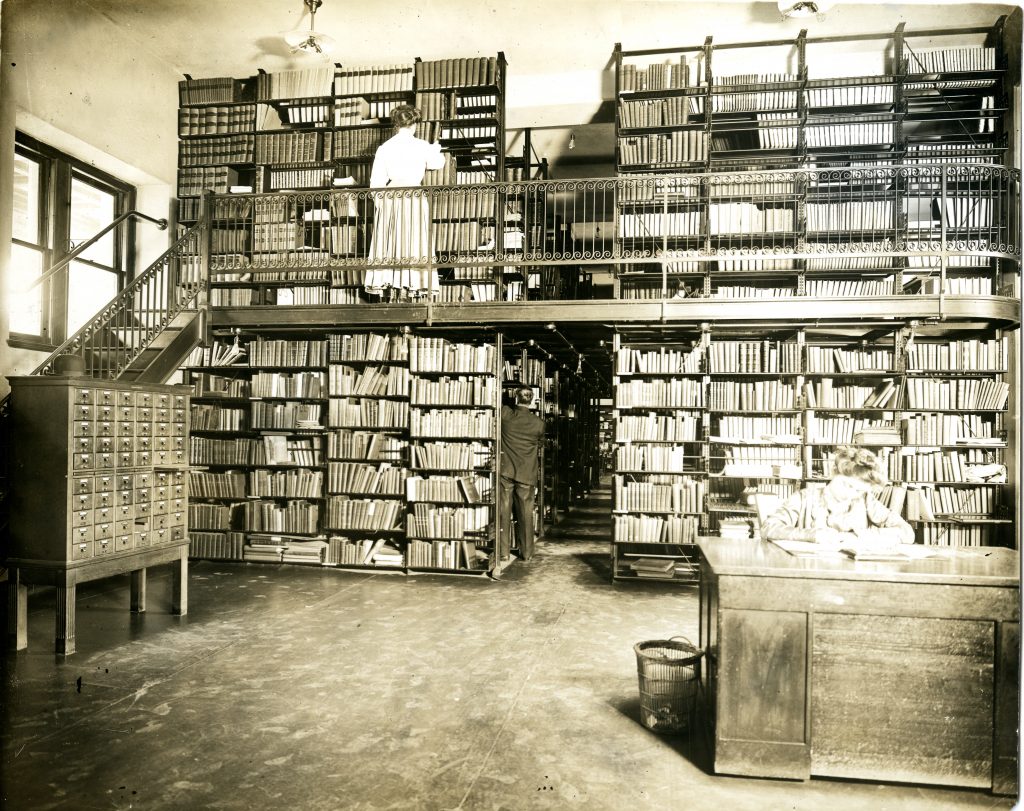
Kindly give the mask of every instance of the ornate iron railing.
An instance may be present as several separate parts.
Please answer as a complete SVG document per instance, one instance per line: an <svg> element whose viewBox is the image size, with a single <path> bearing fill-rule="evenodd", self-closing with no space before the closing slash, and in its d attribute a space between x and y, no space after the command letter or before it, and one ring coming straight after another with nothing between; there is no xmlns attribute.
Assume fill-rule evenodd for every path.
<svg viewBox="0 0 1024 811"><path fill-rule="evenodd" d="M917 164L847 168L624 177L586 180L509 182L486 185L370 190L360 189L215 196L211 204L211 282L272 280L277 272L295 269L329 269L341 280L346 272L372 268L446 268L450 279L490 278L487 268L551 265L612 265L620 272L772 271L790 269L813 271L881 270L895 265L912 269L971 267L984 258L1020 260L1020 171L988 165Z"/></svg>
<svg viewBox="0 0 1024 811"><path fill-rule="evenodd" d="M205 254L208 224L204 222L187 231L163 254L124 288L89 321L46 359L32 374L52 374L55 359L62 355L74 355L82 358L86 373L94 378L111 379L117 377L131 362L141 354L181 311L197 304L201 293L206 289Z"/></svg>

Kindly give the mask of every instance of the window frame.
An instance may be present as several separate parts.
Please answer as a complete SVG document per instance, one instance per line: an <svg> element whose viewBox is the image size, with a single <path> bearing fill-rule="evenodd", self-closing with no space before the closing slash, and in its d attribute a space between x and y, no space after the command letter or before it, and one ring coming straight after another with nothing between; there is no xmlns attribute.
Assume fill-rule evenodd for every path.
<svg viewBox="0 0 1024 811"><path fill-rule="evenodd" d="M12 237L12 243L43 252L43 273L74 250L70 243L72 179L84 182L114 196L115 217L135 209L136 187L18 131L15 140L15 152L37 163L40 168L38 226L37 236L41 241L35 244ZM16 348L53 352L70 337L67 331L69 275L71 263L42 284L42 316L39 335L10 331L7 345ZM116 290L121 291L130 279L135 253L135 232L133 219L129 218L114 231L114 271L117 277ZM82 262L109 272L111 267L78 257L74 262Z"/></svg>

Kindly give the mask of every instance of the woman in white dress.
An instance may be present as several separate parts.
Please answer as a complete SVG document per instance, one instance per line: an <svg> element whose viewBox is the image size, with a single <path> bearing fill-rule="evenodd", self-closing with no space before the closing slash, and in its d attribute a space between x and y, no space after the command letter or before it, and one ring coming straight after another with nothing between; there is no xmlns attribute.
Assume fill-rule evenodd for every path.
<svg viewBox="0 0 1024 811"><path fill-rule="evenodd" d="M393 195L375 195L374 227L369 252L369 262L364 281L367 293L390 296L393 289L400 297L426 295L439 290L437 270L425 266L433 257L433 247L431 243L429 206L426 194L411 189L420 185L427 169L442 169L446 162L439 143L428 142L415 136L416 125L422 118L419 110L409 105L399 105L391 112L396 134L377 149L371 173L370 189L396 188ZM400 267L403 261L421 267Z"/></svg>

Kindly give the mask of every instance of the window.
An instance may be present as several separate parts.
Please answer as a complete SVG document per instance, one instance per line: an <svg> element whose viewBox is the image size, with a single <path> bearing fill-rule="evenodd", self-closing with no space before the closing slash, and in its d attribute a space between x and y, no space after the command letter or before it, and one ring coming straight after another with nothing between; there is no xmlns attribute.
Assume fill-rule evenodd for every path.
<svg viewBox="0 0 1024 811"><path fill-rule="evenodd" d="M12 249L8 286L11 344L40 349L55 348L81 327L124 286L132 233L129 220L86 249L67 266L32 289L26 289L47 270L134 205L134 188L18 133L15 150Z"/></svg>

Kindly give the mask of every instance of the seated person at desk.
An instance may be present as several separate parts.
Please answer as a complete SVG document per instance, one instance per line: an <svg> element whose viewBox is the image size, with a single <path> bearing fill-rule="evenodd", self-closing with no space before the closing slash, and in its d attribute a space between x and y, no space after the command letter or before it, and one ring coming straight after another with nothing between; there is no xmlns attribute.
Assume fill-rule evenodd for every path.
<svg viewBox="0 0 1024 811"><path fill-rule="evenodd" d="M829 483L823 487L804 488L789 498L763 523L761 536L766 540L796 540L830 544L843 544L857 541L880 545L914 543L914 530L904 519L884 505L874 496L873 491L886 482L877 456L867 448L843 446L836 449L835 473Z"/></svg>

